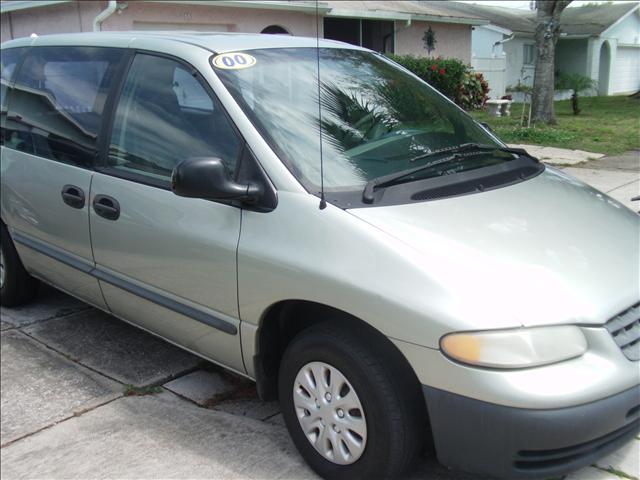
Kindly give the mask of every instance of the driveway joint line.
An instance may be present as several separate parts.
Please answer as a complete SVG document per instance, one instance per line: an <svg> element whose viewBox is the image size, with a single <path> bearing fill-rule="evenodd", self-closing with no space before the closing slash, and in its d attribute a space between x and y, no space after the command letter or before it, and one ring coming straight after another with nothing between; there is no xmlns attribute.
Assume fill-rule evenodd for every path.
<svg viewBox="0 0 640 480"><path fill-rule="evenodd" d="M23 328L27 328L37 324L59 319L70 317L79 314L84 313L92 308L92 307L88 305L79 310L75 310L72 312L61 315L56 315L20 325L15 325L9 321L4 322L12 326L4 330L17 329L21 331Z"/></svg>
<svg viewBox="0 0 640 480"><path fill-rule="evenodd" d="M125 396L122 393L118 394L114 394L114 397L93 406L76 411L68 416L36 430L25 434L19 437L0 445L0 449L8 447L15 443L49 429L54 427L73 418L80 417L87 413L88 413L113 402L124 397Z"/></svg>
<svg viewBox="0 0 640 480"><path fill-rule="evenodd" d="M276 416L281 414L281 412L280 411L273 414L269 415L261 420L261 421L265 422L272 418L276 417Z"/></svg>
<svg viewBox="0 0 640 480"><path fill-rule="evenodd" d="M616 190L623 187L630 185L639 181L640 181L640 178L638 178L623 184L615 187L603 193L607 193L607 194Z"/></svg>
<svg viewBox="0 0 640 480"><path fill-rule="evenodd" d="M155 386L162 387L166 384L174 380L181 378L190 374L200 369L199 365L194 365L196 366L189 367L179 371L174 374L169 374L163 377L162 377L151 383L143 386L148 387L153 387Z"/></svg>
<svg viewBox="0 0 640 480"><path fill-rule="evenodd" d="M163 385L161 387L164 391L173 395L198 407L199 408L207 410L212 410L212 409L206 406L204 406L198 403L194 400L188 397L169 389Z"/></svg>
<svg viewBox="0 0 640 480"><path fill-rule="evenodd" d="M598 464L593 464L592 467L597 469L608 473L622 479L631 480L638 480L638 477L629 474L621 470L611 467L603 467L596 465Z"/></svg>
<svg viewBox="0 0 640 480"><path fill-rule="evenodd" d="M68 360L85 368L96 374L100 375L121 385L124 387L130 385L125 381L120 380L84 363L79 359L57 349L49 345L43 341L27 332L23 331L18 327L18 331L48 349L62 356ZM194 366L174 374L159 378L153 382L146 384L140 385L140 387L151 387L158 386L162 387L166 383L189 374L198 369L198 367Z"/></svg>
<svg viewBox="0 0 640 480"><path fill-rule="evenodd" d="M78 359L71 356L51 346L30 334L24 331L18 329L21 333L39 344L63 357L68 360L89 370L92 372L104 377L119 384L123 386L126 384L114 378L94 368L83 363Z"/></svg>

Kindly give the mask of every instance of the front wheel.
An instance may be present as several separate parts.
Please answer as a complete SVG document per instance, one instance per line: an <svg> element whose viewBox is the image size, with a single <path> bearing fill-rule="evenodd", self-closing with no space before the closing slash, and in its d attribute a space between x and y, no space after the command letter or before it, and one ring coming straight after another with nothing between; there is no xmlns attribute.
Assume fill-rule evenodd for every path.
<svg viewBox="0 0 640 480"><path fill-rule="evenodd" d="M360 332L343 328L343 324L328 322L307 329L292 340L282 359L279 378L279 396L286 425L300 453L318 474L327 479L396 478L409 467L422 447L425 425L423 409L420 397L408 382L406 372L397 372L398 364L391 360Z"/></svg>

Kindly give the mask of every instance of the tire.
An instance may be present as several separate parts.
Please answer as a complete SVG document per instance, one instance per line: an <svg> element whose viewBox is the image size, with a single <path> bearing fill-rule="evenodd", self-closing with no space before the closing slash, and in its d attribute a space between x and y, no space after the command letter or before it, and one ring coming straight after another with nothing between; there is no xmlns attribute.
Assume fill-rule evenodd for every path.
<svg viewBox="0 0 640 480"><path fill-rule="evenodd" d="M38 281L29 275L26 271L17 253L14 245L4 224L0 223L0 262L2 266L2 273L0 273L0 304L5 307L13 307L25 304L32 300L37 293Z"/></svg>
<svg viewBox="0 0 640 480"><path fill-rule="evenodd" d="M424 436L427 430L426 409L418 382L410 368L384 337L378 338L379 334L370 332L368 327L345 329L345 322L326 322L311 327L298 334L287 347L280 365L278 384L281 408L287 428L299 452L316 473L327 479L344 479L397 478L407 471L423 448ZM324 375L333 386L333 405L323 400L324 385L317 384L315 392L307 379L311 373L313 378ZM352 408L347 415L336 408L348 399ZM340 413L354 425L355 430L351 431L339 417ZM336 385L347 384L340 396L336 394ZM332 437L329 443L321 437L326 428L327 437ZM315 419L320 415L325 423L318 426ZM298 414L306 421L304 430ZM352 441L345 441L347 434ZM362 409L358 413L358 401ZM319 427L314 431L310 425ZM308 438L306 431L310 433L312 439Z"/></svg>

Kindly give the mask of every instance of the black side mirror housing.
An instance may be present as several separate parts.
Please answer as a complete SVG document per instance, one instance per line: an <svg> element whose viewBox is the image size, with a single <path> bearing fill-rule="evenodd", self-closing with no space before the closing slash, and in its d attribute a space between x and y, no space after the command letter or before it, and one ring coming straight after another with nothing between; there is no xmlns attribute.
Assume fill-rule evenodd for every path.
<svg viewBox="0 0 640 480"><path fill-rule="evenodd" d="M492 133L495 133L489 124L485 122L481 122L481 125L487 130Z"/></svg>
<svg viewBox="0 0 640 480"><path fill-rule="evenodd" d="M221 159L216 157L199 157L184 160L174 168L171 178L172 191L178 196L223 201L240 201L244 203L255 203L260 197L263 191L259 185L250 183L240 184L231 179Z"/></svg>

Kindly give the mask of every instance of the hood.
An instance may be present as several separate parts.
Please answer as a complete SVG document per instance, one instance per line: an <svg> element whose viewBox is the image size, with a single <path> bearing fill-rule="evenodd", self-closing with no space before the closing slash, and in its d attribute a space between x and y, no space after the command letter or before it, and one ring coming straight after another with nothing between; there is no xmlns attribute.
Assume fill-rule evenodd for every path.
<svg viewBox="0 0 640 480"><path fill-rule="evenodd" d="M351 214L392 236L420 254L422 267L430 285L435 281L449 296L445 303L453 307L462 324L471 328L495 328L569 323L602 324L640 299L640 216L608 196L561 172L547 168L543 174L519 184L481 193L420 203L348 210Z"/></svg>

